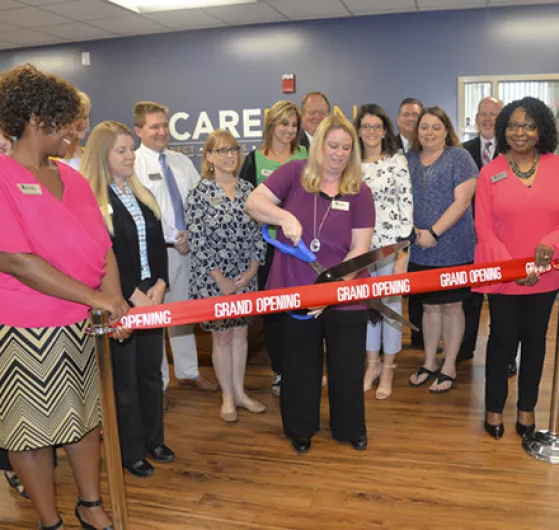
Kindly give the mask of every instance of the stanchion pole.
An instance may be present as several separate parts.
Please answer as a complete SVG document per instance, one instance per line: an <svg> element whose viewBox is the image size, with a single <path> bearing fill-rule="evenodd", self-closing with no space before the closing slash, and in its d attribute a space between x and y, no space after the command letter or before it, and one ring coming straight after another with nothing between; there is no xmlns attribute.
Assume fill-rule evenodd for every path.
<svg viewBox="0 0 559 530"><path fill-rule="evenodd" d="M549 430L545 431L537 431L527 436L523 440L522 445L525 451L534 458L538 460L553 464L559 464L559 316L558 318L555 351L554 370L550 412Z"/></svg>
<svg viewBox="0 0 559 530"><path fill-rule="evenodd" d="M104 443L106 461L113 522L115 530L128 530L126 498L119 437L118 431L110 347L110 339L109 312L102 310L90 310L90 317L94 337L98 370L103 421Z"/></svg>

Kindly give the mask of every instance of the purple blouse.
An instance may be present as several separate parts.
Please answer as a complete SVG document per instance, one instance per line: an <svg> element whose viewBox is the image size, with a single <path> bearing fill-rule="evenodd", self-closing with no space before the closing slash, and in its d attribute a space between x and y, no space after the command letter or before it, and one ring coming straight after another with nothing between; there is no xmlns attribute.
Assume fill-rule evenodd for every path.
<svg viewBox="0 0 559 530"><path fill-rule="evenodd" d="M353 229L373 228L375 224L375 217L373 199L370 188L364 182L357 194L338 197L340 202L348 203L349 208L337 209L331 208L326 215L330 201L321 194L308 193L301 184L301 174L306 165L307 160L295 160L280 167L271 174L264 184L280 201L280 206L294 215L302 225L303 231L302 238L308 248L315 236L315 226L321 246L319 251L315 253L318 262L325 268L329 268L343 261L350 250ZM308 264L276 250L267 283L267 288L271 289L313 284L316 280L316 273ZM357 304L344 305L338 309L361 309L365 306ZM291 243L285 237L282 230L278 230L277 239L285 243ZM356 276L360 278L368 276L368 270L363 270ZM316 196L316 223L314 214ZM319 227L325 220L319 233Z"/></svg>

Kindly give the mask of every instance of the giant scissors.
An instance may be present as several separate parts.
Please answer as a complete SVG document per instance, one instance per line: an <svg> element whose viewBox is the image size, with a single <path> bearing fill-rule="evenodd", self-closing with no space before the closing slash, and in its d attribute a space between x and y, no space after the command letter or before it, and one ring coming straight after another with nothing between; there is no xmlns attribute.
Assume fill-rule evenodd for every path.
<svg viewBox="0 0 559 530"><path fill-rule="evenodd" d="M409 245L408 241L398 243L370 251L338 264L327 269L320 264L314 254L305 244L302 239L297 246L287 244L272 238L268 232L268 225L264 224L261 229L264 240L282 252L307 263L318 274L315 284L320 283L344 280L345 276L358 272L395 254ZM379 299L362 300L369 308L418 332L417 327L386 305ZM300 320L307 320L313 318L311 314L289 313L294 318Z"/></svg>

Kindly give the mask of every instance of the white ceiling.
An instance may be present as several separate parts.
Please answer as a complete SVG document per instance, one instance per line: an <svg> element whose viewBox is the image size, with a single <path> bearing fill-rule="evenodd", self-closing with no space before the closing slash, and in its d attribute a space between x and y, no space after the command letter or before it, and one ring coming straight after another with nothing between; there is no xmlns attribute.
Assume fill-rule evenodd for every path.
<svg viewBox="0 0 559 530"><path fill-rule="evenodd" d="M454 9L494 7L514 5L559 4L559 0L258 0L258 4L252 4L177 11L146 15L136 15L105 0L0 0L0 49L6 49L129 36L248 24L324 18L347 17L374 14Z"/></svg>

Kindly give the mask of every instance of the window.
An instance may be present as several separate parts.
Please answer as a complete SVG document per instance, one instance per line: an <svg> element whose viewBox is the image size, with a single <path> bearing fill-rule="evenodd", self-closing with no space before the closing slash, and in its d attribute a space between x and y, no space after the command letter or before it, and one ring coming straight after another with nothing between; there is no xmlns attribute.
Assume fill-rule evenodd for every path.
<svg viewBox="0 0 559 530"><path fill-rule="evenodd" d="M498 97L506 104L526 96L531 96L542 100L556 113L559 108L559 74L545 74L541 75L495 76L459 77L458 82L458 134L461 140L465 141L477 135L475 120L478 104L483 98L491 96Z"/></svg>

